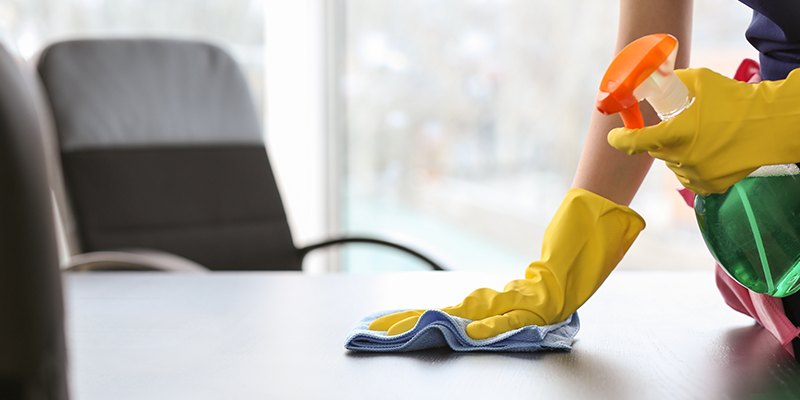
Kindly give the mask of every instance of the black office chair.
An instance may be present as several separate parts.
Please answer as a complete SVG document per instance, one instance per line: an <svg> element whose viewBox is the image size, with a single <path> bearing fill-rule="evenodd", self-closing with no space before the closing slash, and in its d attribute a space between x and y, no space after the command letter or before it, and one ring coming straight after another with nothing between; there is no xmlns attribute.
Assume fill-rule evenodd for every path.
<svg viewBox="0 0 800 400"><path fill-rule="evenodd" d="M158 252L160 257L185 257L184 269L193 269L193 262L214 270L300 270L304 255L315 249L341 243L364 242L394 247L416 256L436 270L443 270L441 263L402 243L375 237L339 237L299 249L295 247L267 154L252 98L239 67L229 55L217 46L197 41L145 39L112 39L104 40L76 40L54 43L43 50L36 62L53 110L70 210L63 211L67 216L73 212L80 254L74 256L72 269L91 265L102 266L107 256ZM132 267L139 261L121 260L123 266ZM113 253L125 249L138 249L138 253ZM155 264L143 268L162 269Z"/></svg>
<svg viewBox="0 0 800 400"><path fill-rule="evenodd" d="M36 96L34 71L21 69L19 60L4 46L0 46L0 398L12 400L20 399L67 399L66 360L62 292L53 213L42 144L42 130L46 127L42 117L41 99Z"/></svg>

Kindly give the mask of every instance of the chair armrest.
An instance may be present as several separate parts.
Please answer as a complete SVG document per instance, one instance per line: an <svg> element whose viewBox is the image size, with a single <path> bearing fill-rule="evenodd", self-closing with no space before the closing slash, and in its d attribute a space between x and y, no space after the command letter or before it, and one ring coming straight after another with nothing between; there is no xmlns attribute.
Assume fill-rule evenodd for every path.
<svg viewBox="0 0 800 400"><path fill-rule="evenodd" d="M62 270L67 271L112 271L116 270L186 272L208 272L209 269L195 262L180 256L170 253L155 250L143 249L132 249L123 251L101 251L78 254L71 256L68 263Z"/></svg>
<svg viewBox="0 0 800 400"><path fill-rule="evenodd" d="M313 244L304 247L299 250L301 259L305 257L310 252L318 249L335 245L340 245L350 243L367 243L391 247L402 251L415 257L428 264L433 270L440 271L447 271L453 269L441 257L433 255L429 249L423 249L421 245L408 238L400 237L397 235L382 234L380 237L376 235L342 235Z"/></svg>

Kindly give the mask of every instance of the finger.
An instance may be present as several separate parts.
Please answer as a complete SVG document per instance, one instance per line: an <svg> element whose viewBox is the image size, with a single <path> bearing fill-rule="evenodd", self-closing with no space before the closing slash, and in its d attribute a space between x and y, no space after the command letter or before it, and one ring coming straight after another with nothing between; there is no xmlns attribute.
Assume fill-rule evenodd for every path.
<svg viewBox="0 0 800 400"><path fill-rule="evenodd" d="M450 315L471 320L479 320L496 315L500 315L511 310L515 309L517 304L521 304L524 296L517 290L498 292L492 289L486 288L481 288L474 291L469 295L458 305L440 309Z"/></svg>
<svg viewBox="0 0 800 400"><path fill-rule="evenodd" d="M681 164L667 161L665 164L674 174L678 180L682 182L685 180L689 180L690 173L688 169L681 166Z"/></svg>
<svg viewBox="0 0 800 400"><path fill-rule="evenodd" d="M537 314L527 310L514 310L504 314L490 317L470 323L466 328L466 332L472 339L479 340L490 338L509 331L532 325L544 325L547 323Z"/></svg>
<svg viewBox="0 0 800 400"><path fill-rule="evenodd" d="M666 164L673 172L680 184L695 194L706 196L710 193L706 185L700 185L697 180L690 177L691 175L683 168L675 166L676 164L667 162Z"/></svg>
<svg viewBox="0 0 800 400"><path fill-rule="evenodd" d="M674 173L679 182L686 188L698 195L707 196L713 193L724 193L732 184L736 182L735 178L731 179L731 176L729 176L713 179L704 178L698 175L696 170L684 167L680 167L673 163L665 163Z"/></svg>
<svg viewBox="0 0 800 400"><path fill-rule="evenodd" d="M709 179L705 187L712 193L718 193L716 194L724 193L729 190L729 188L749 175L757 168L748 168L743 170L730 172L730 173L716 177L713 179Z"/></svg>
<svg viewBox="0 0 800 400"><path fill-rule="evenodd" d="M638 155L648 150L641 150L636 142L635 134L640 130L637 129L617 128L610 131L607 137L608 143L613 147L630 155Z"/></svg>
<svg viewBox="0 0 800 400"><path fill-rule="evenodd" d="M682 185L694 193L704 196L707 196L712 193L705 187L694 183L694 181L687 177L681 176L676 177Z"/></svg>
<svg viewBox="0 0 800 400"><path fill-rule="evenodd" d="M708 193L703 196L707 196L711 194L721 194L726 192L731 186L738 181L730 178L723 178L707 182L703 185L703 189Z"/></svg>
<svg viewBox="0 0 800 400"><path fill-rule="evenodd" d="M646 152L655 152L653 156L664 159L660 155L659 150L679 146L685 142L685 138L681 135L671 130L669 122L662 122L660 124L639 129L617 128L610 131L607 138L610 145L630 155L637 155Z"/></svg>
<svg viewBox="0 0 800 400"><path fill-rule="evenodd" d="M741 83L730 78L724 76L712 70L705 68L692 68L688 69L680 69L674 71L677 77L684 83L691 92L697 95L702 91L703 86L710 87L718 87L732 81L736 83Z"/></svg>
<svg viewBox="0 0 800 400"><path fill-rule="evenodd" d="M404 311L391 314L381 317L371 322L368 329L372 330L381 331L388 331L391 327L397 323L410 317L417 316L421 315L422 311L420 310L411 310L407 311Z"/></svg>
<svg viewBox="0 0 800 400"><path fill-rule="evenodd" d="M387 336L392 336L404 333L414 328L416 324L419 319L419 316L412 316L398 322L390 327L387 332Z"/></svg>

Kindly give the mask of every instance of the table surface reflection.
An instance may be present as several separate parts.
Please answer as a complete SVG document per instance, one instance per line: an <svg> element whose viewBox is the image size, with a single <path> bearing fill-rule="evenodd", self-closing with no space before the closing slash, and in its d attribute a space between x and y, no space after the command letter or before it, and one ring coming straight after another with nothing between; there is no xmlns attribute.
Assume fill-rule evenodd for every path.
<svg viewBox="0 0 800 400"><path fill-rule="evenodd" d="M769 334L750 319L728 308L717 294L712 272L664 272L616 271L580 311L582 326L571 352L459 354L442 348L403 354L354 353L343 349L343 341L357 320L380 309L440 307L454 304L476 287L500 288L515 275L486 273L434 272L311 275L291 272L220 272L204 274L181 274L121 272L65 274L65 285L71 390L76 400L173 399L284 399L517 398L574 399L744 399L770 392L771 397L800 393L800 368Z"/></svg>

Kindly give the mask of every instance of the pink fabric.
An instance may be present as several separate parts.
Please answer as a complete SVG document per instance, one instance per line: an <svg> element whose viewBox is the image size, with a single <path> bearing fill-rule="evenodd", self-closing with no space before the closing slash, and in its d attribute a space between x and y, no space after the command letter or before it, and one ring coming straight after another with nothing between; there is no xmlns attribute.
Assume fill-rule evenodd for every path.
<svg viewBox="0 0 800 400"><path fill-rule="evenodd" d="M741 62L734 75L733 79L744 82L752 83L756 83L761 81L760 70L760 66L757 61L750 59L746 59Z"/></svg>
<svg viewBox="0 0 800 400"><path fill-rule="evenodd" d="M753 318L773 335L793 357L794 353L791 341L800 335L800 327L797 327L786 317L781 299L763 294L757 293L743 286L730 277L719 264L715 264L716 284L725 302L732 308L737 311ZM687 189L683 188L678 190L682 197L690 207L694 207L694 194Z"/></svg>
<svg viewBox="0 0 800 400"><path fill-rule="evenodd" d="M688 189L684 188L680 188L681 189L678 189L679 194L680 194L689 207L693 208L694 206L694 198L695 194Z"/></svg>
<svg viewBox="0 0 800 400"><path fill-rule="evenodd" d="M781 299L752 291L744 287L734 280L717 264L715 269L717 286L725 301L731 308L753 318L773 335L790 354L794 355L791 341L800 334L800 328L797 327L786 317Z"/></svg>

